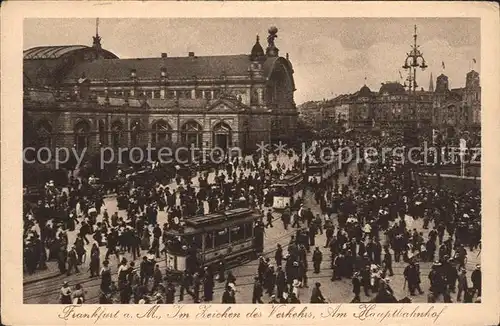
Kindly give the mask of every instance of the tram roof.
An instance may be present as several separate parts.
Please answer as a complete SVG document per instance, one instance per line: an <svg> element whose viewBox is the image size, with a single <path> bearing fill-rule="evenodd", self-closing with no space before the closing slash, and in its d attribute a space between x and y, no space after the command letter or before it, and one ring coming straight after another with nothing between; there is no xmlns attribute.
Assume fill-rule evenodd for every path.
<svg viewBox="0 0 500 326"><path fill-rule="evenodd" d="M298 173L293 173L295 174L291 174L287 175L282 179L275 180L272 185L272 187L278 187L294 185L300 183L303 179L303 178L302 174Z"/></svg>
<svg viewBox="0 0 500 326"><path fill-rule="evenodd" d="M238 208L236 209L228 210L224 212L197 216L185 219L186 226L184 228L183 234L176 230L170 230L166 233L177 235L210 232L210 231L219 230L232 226L252 222L261 217L261 213L247 208Z"/></svg>

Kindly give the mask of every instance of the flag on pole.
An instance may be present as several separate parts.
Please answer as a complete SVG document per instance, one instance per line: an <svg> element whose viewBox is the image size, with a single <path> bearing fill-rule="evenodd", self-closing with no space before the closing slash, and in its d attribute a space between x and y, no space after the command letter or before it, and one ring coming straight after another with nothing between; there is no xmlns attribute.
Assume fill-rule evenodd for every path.
<svg viewBox="0 0 500 326"><path fill-rule="evenodd" d="M475 58L473 58L473 63L476 64L477 63Z"/></svg>
<svg viewBox="0 0 500 326"><path fill-rule="evenodd" d="M442 68L445 69L445 64L443 60L442 63Z"/></svg>
<svg viewBox="0 0 500 326"><path fill-rule="evenodd" d="M400 78L403 79L403 77L401 71L399 71Z"/></svg>

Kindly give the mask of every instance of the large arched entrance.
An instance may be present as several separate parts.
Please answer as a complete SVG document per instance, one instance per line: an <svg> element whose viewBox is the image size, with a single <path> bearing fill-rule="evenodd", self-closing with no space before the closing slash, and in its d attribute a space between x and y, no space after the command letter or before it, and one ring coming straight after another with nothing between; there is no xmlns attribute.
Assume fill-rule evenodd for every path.
<svg viewBox="0 0 500 326"><path fill-rule="evenodd" d="M227 149L232 143L232 132L231 128L227 123L223 122L218 122L213 128L213 145L214 147L218 147L223 149Z"/></svg>
<svg viewBox="0 0 500 326"><path fill-rule="evenodd" d="M162 119L153 123L152 127L152 131L151 140L153 144L163 143L171 140L172 138L172 129L168 123L164 120Z"/></svg>
<svg viewBox="0 0 500 326"><path fill-rule="evenodd" d="M38 139L38 142L41 147L46 147L50 149L52 146L52 142L51 135L53 131L52 126L49 121L48 121L44 119L38 122L36 130Z"/></svg>
<svg viewBox="0 0 500 326"><path fill-rule="evenodd" d="M141 139L142 129L143 129L139 120L132 120L130 126L130 138L131 144L132 146L136 146L140 145Z"/></svg>
<svg viewBox="0 0 500 326"><path fill-rule="evenodd" d="M83 120L80 120L80 121L76 123L74 130L75 134L75 143L76 149L79 153L81 151L88 146L89 140L90 125L87 121Z"/></svg>
<svg viewBox="0 0 500 326"><path fill-rule="evenodd" d="M123 128L123 125L121 121L114 121L111 126L111 142L113 147L118 148L121 144Z"/></svg>
<svg viewBox="0 0 500 326"><path fill-rule="evenodd" d="M182 143L190 147L193 146L196 148L202 148L203 134L203 129L201 125L195 121L187 121L181 128L181 139Z"/></svg>

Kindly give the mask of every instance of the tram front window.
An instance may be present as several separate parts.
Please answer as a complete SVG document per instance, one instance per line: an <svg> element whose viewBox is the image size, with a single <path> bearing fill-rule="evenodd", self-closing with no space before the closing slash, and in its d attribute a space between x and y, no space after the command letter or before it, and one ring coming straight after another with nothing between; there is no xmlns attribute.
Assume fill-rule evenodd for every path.
<svg viewBox="0 0 500 326"><path fill-rule="evenodd" d="M216 247L224 245L229 243L229 233L227 228L219 231L217 231L215 233L215 245Z"/></svg>
<svg viewBox="0 0 500 326"><path fill-rule="evenodd" d="M187 246L188 244L185 239L180 236L175 235L167 234L166 238L167 242L167 249L172 252L174 253L178 253L184 251L183 246Z"/></svg>
<svg viewBox="0 0 500 326"><path fill-rule="evenodd" d="M274 196L283 197L289 196L288 191L286 188L282 187L275 187L273 193Z"/></svg>
<svg viewBox="0 0 500 326"><path fill-rule="evenodd" d="M183 241L191 247L193 247L197 249L201 249L202 247L202 235L200 234L197 234L193 235L187 235L183 236Z"/></svg>

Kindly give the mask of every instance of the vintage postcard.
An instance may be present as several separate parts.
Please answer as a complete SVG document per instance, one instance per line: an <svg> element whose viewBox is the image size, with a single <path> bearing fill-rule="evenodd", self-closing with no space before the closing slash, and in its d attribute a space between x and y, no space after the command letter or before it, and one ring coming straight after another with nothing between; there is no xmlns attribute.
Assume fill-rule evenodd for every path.
<svg viewBox="0 0 500 326"><path fill-rule="evenodd" d="M2 322L7 325L120 324L322 324L334 323L494 325L499 323L499 228L497 178L498 156L499 6L486 3L242 3L210 3L84 2L33 3L20 1L2 6Z"/></svg>

